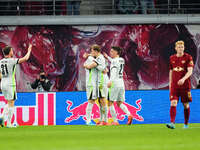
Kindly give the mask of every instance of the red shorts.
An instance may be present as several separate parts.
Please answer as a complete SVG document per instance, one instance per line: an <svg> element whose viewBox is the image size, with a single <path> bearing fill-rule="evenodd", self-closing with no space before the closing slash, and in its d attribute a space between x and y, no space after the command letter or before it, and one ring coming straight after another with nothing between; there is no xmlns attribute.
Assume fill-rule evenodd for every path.
<svg viewBox="0 0 200 150"><path fill-rule="evenodd" d="M182 90L177 89L175 90L171 90L170 93L170 101L175 100L177 100L178 101L180 96L181 100L181 102L184 103L188 102L192 102L192 100L191 91L189 90L184 90L180 89Z"/></svg>

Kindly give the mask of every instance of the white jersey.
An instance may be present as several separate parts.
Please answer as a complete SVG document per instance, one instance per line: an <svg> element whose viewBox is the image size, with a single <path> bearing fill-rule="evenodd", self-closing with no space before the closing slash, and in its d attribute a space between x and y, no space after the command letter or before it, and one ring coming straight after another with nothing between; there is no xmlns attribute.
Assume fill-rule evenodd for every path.
<svg viewBox="0 0 200 150"><path fill-rule="evenodd" d="M91 68L93 69L85 69L86 73L86 87L89 86L97 86L97 69L95 68ZM88 65L94 62L95 59L93 58L95 57L89 56L85 62L84 64Z"/></svg>
<svg viewBox="0 0 200 150"><path fill-rule="evenodd" d="M104 84L107 88L107 83L109 82L109 78L107 73L104 73ZM105 64L105 69L107 69L108 65L108 61L106 59Z"/></svg>
<svg viewBox="0 0 200 150"><path fill-rule="evenodd" d="M101 54L94 60L97 64L97 68L96 66L97 72L97 81L98 87L101 87L106 85L105 78L106 75L103 74L104 69L105 71L106 65L106 61L103 55Z"/></svg>
<svg viewBox="0 0 200 150"><path fill-rule="evenodd" d="M110 68L110 81L112 82L114 87L124 87L123 74L125 62L123 58L121 57L116 57L118 58L110 59L111 63Z"/></svg>
<svg viewBox="0 0 200 150"><path fill-rule="evenodd" d="M2 84L7 85L16 86L15 78L16 64L18 64L18 60L20 59L17 58L4 58L0 60L0 70L2 77L1 85Z"/></svg>

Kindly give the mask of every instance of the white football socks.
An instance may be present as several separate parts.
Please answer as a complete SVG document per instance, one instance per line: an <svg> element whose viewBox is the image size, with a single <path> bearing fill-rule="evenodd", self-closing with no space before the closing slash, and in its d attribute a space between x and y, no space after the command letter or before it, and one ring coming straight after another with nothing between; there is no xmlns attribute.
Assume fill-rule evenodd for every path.
<svg viewBox="0 0 200 150"><path fill-rule="evenodd" d="M124 114L125 112L127 116L130 116L130 113L126 106L125 104L124 106L123 102L121 105L120 103L120 107L124 112Z"/></svg>
<svg viewBox="0 0 200 150"><path fill-rule="evenodd" d="M114 105L112 105L108 108L110 108L110 112L114 122L117 122L117 115L115 110Z"/></svg>
<svg viewBox="0 0 200 150"><path fill-rule="evenodd" d="M108 107L107 106L103 106L104 113L103 114L105 123L106 122L108 122Z"/></svg>
<svg viewBox="0 0 200 150"><path fill-rule="evenodd" d="M88 104L86 108L86 120L87 118L86 122L87 124L91 122L91 117L93 105L92 103L88 103Z"/></svg>
<svg viewBox="0 0 200 150"><path fill-rule="evenodd" d="M104 119L103 107L100 105L100 109L99 107L100 111L100 121L101 123Z"/></svg>
<svg viewBox="0 0 200 150"><path fill-rule="evenodd" d="M8 118L7 125L10 126L11 126L11 122L14 111L14 107L8 107Z"/></svg>

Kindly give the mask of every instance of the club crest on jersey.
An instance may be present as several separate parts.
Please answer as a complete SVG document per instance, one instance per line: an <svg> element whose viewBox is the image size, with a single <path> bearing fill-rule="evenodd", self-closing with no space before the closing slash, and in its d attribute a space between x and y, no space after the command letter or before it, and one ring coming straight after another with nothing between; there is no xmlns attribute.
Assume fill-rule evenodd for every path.
<svg viewBox="0 0 200 150"><path fill-rule="evenodd" d="M182 60L181 63L184 64L185 62L185 60Z"/></svg>
<svg viewBox="0 0 200 150"><path fill-rule="evenodd" d="M178 67L173 68L173 71L180 72L180 71L184 71L184 68L178 66Z"/></svg>

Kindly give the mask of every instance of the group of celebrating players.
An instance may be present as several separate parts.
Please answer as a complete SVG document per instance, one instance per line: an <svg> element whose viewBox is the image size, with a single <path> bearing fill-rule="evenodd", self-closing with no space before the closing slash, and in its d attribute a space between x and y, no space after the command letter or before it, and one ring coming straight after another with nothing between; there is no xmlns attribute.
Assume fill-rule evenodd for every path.
<svg viewBox="0 0 200 150"><path fill-rule="evenodd" d="M132 124L133 117L127 108L123 103L125 100L125 90L123 78L123 74L125 62L125 60L120 56L122 52L121 48L117 46L113 46L110 51L110 57L105 53L102 54L100 46L96 45L92 45L89 54L85 52L84 57L86 60L83 66L86 71L86 91L88 102L86 110L86 124L89 125L96 125L96 124L91 121L92 109L96 99L100 100L99 101L100 107L100 119L97 125L118 125L117 116L114 105L115 101L118 107L120 107L128 117L128 125ZM176 41L175 46L176 53L170 57L169 68L169 85L171 106L170 107L170 114L171 122L166 125L169 129L175 129L176 107L180 97L184 107L184 116L185 120L184 124L184 128L188 128L188 124L190 113L190 109L189 102L192 102L191 91L191 86L190 77L192 73L194 65L193 61L192 56L184 52L185 47L183 41ZM14 105L16 97L16 90L15 73L16 65L24 62L28 60L30 56L32 48L32 45L29 45L27 54L22 58L13 58L13 51L11 47L5 47L3 50L4 58L0 60L1 89L4 96L8 103L9 104L5 105L2 113L0 117L0 124L3 128L4 122L7 118L7 127L10 128L15 127L11 122L12 117L14 112ZM108 123L108 111L109 109L113 120L112 124ZM110 78L108 78L107 72L110 71ZM110 69L107 68L108 64L110 64Z"/></svg>
<svg viewBox="0 0 200 150"><path fill-rule="evenodd" d="M105 52L103 57L103 54L101 54L101 50L100 46L96 45L92 45L94 46L91 46L91 53L89 54L84 54L84 57L88 59L84 62L84 67L86 70L86 91L87 95L88 103L86 110L86 120L87 118L86 124L89 125L94 125L94 124L91 120L91 116L93 104L94 104L96 99L99 99L100 107L100 121L96 124L99 125L111 125L109 124L108 123L108 107L109 107L111 115L113 120L112 125L118 125L117 116L114 106L114 102L116 101L119 108L120 107L128 117L128 121L127 123L129 126L132 122L133 117L127 108L123 103L125 99L125 90L123 78L123 74L125 62L123 58L119 56L121 55L122 50L120 47L114 46L111 48L110 53L110 58ZM110 79L108 79L108 78L107 71L108 73L107 65L107 61L110 62ZM107 105L106 100L108 100L108 106Z"/></svg>

